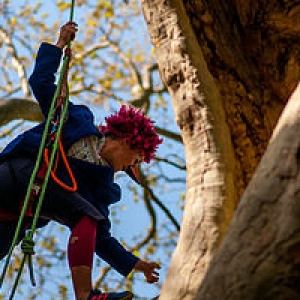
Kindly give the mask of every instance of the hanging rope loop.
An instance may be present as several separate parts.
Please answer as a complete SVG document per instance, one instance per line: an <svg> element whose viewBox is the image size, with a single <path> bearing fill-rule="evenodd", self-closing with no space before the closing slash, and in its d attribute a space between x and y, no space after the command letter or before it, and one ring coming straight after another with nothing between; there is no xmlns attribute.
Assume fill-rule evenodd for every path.
<svg viewBox="0 0 300 300"><path fill-rule="evenodd" d="M71 185L70 186L66 184L59 179L56 174L56 172L57 162L55 168L51 169L51 174L52 178L55 182L66 190L70 192L75 192L77 189L77 183L66 156L62 143L61 138L60 138L58 142L59 142L59 152L56 154L61 156L65 168L71 181ZM47 167L49 166L49 158L51 151L49 151L49 148L45 148L44 153L44 160Z"/></svg>

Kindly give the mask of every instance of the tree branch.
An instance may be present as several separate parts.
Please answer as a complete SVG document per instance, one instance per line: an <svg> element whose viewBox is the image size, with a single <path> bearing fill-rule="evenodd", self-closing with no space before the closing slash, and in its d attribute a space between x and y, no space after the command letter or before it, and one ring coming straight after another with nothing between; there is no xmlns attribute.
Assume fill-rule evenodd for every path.
<svg viewBox="0 0 300 300"><path fill-rule="evenodd" d="M74 56L74 60L81 60L86 57L99 50L106 48L110 46L110 43L108 41L104 41L104 42L91 46L90 48L85 51L79 52L81 53L76 53Z"/></svg>
<svg viewBox="0 0 300 300"><path fill-rule="evenodd" d="M43 117L38 104L30 99L22 98L13 98L6 101L0 103L0 126L3 126L13 120L20 119L31 121L39 122L43 121Z"/></svg>
<svg viewBox="0 0 300 300"><path fill-rule="evenodd" d="M181 165L167 159L168 158L164 158L158 157L157 156L153 159L156 161L160 162L164 162L172 166L181 170L186 171L186 165Z"/></svg>
<svg viewBox="0 0 300 300"><path fill-rule="evenodd" d="M140 242L131 249L137 249L137 250L143 247L144 246L156 235L157 229L156 222L157 224L157 219L155 211L151 203L150 198L150 194L148 190L146 189L144 189L144 200L146 207L147 210L151 218L151 226L148 230L148 233L146 237Z"/></svg>
<svg viewBox="0 0 300 300"><path fill-rule="evenodd" d="M31 93L30 94L30 90L26 74L26 70L21 62L18 57L17 51L15 47L12 42L12 38L4 28L0 26L0 39L2 39L6 44L8 48L8 52L11 54L12 64L12 65L16 70L20 79L22 89L25 96L25 97L29 97Z"/></svg>
<svg viewBox="0 0 300 300"><path fill-rule="evenodd" d="M106 36L102 37L105 38L105 42L109 43L110 48L118 55L129 69L132 76L137 83L142 86L142 80L137 68L131 59L128 58L122 51L119 46L115 42L108 40L110 39Z"/></svg>
<svg viewBox="0 0 300 300"><path fill-rule="evenodd" d="M181 135L176 133L157 126L155 127L157 132L157 133L178 142L183 143Z"/></svg>
<svg viewBox="0 0 300 300"><path fill-rule="evenodd" d="M180 226L176 219L175 218L165 205L162 203L154 193L152 189L149 186L147 180L145 176L141 175L141 186L148 192L152 199L161 209L171 221L178 231L180 231Z"/></svg>

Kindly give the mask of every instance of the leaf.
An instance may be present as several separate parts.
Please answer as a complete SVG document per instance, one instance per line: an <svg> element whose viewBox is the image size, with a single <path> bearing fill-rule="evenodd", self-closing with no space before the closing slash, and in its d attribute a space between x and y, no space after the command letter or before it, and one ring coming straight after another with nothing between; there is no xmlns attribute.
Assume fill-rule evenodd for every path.
<svg viewBox="0 0 300 300"><path fill-rule="evenodd" d="M140 54L139 54L135 56L135 60L138 62L140 62L144 61L144 55Z"/></svg>
<svg viewBox="0 0 300 300"><path fill-rule="evenodd" d="M139 257L140 256L140 252L138 250L134 250L132 253L136 256Z"/></svg>
<svg viewBox="0 0 300 300"><path fill-rule="evenodd" d="M95 20L90 20L92 19L88 20L87 25L89 25L95 27L97 26L97 24Z"/></svg>
<svg viewBox="0 0 300 300"><path fill-rule="evenodd" d="M108 9L104 14L105 18L112 18L114 16L114 12L113 9Z"/></svg>
<svg viewBox="0 0 300 300"><path fill-rule="evenodd" d="M112 85L112 84L111 80L108 80L104 81L103 85L105 88L110 89Z"/></svg>
<svg viewBox="0 0 300 300"><path fill-rule="evenodd" d="M13 17L11 20L11 26L15 26L17 21L17 17Z"/></svg>
<svg viewBox="0 0 300 300"><path fill-rule="evenodd" d="M116 72L115 77L115 79L119 79L123 78L123 73L121 71L117 71L119 72Z"/></svg>
<svg viewBox="0 0 300 300"><path fill-rule="evenodd" d="M57 4L58 8L62 11L63 11L70 8L71 6L71 4L69 3L65 3L62 1L58 1Z"/></svg>

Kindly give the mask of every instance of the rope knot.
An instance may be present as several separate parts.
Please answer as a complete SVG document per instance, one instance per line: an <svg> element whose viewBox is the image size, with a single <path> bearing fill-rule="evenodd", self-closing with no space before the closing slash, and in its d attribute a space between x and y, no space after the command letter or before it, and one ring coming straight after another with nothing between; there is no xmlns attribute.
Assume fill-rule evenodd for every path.
<svg viewBox="0 0 300 300"><path fill-rule="evenodd" d="M34 248L35 244L33 240L32 241L32 237L28 236L25 236L22 241L21 246L21 248L24 254L27 255L34 255L35 253Z"/></svg>

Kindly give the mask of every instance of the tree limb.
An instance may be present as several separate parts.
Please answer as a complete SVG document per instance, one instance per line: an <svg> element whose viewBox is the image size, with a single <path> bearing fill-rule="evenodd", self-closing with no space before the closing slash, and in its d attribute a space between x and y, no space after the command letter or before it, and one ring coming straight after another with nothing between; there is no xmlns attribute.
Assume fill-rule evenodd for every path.
<svg viewBox="0 0 300 300"><path fill-rule="evenodd" d="M157 204L170 220L178 231L180 231L180 226L176 219L175 218L164 204L159 199L154 193L147 183L147 181L145 177L143 178L141 175L141 184L143 188L149 192L149 194L154 202Z"/></svg>
<svg viewBox="0 0 300 300"><path fill-rule="evenodd" d="M157 132L157 133L166 137L174 140L175 141L182 143L183 142L182 139L181 135L176 133L157 126L155 127Z"/></svg>
<svg viewBox="0 0 300 300"><path fill-rule="evenodd" d="M43 117L38 104L30 99L28 98L12 98L8 100L0 103L0 126L6 125L8 123L13 120L20 119L37 122L43 121Z"/></svg>
<svg viewBox="0 0 300 300"><path fill-rule="evenodd" d="M158 157L157 156L153 159L156 161L160 162L164 162L172 166L181 170L186 171L186 165L182 165L169 160L170 159Z"/></svg>
<svg viewBox="0 0 300 300"><path fill-rule="evenodd" d="M8 50L11 55L12 61L12 65L16 70L20 79L22 89L25 96L25 97L29 97L31 93L30 94L30 90L27 78L26 73L25 67L23 65L20 61L17 53L17 49L15 47L12 42L12 38L4 28L0 26L0 39L2 39L6 44L8 48Z"/></svg>

